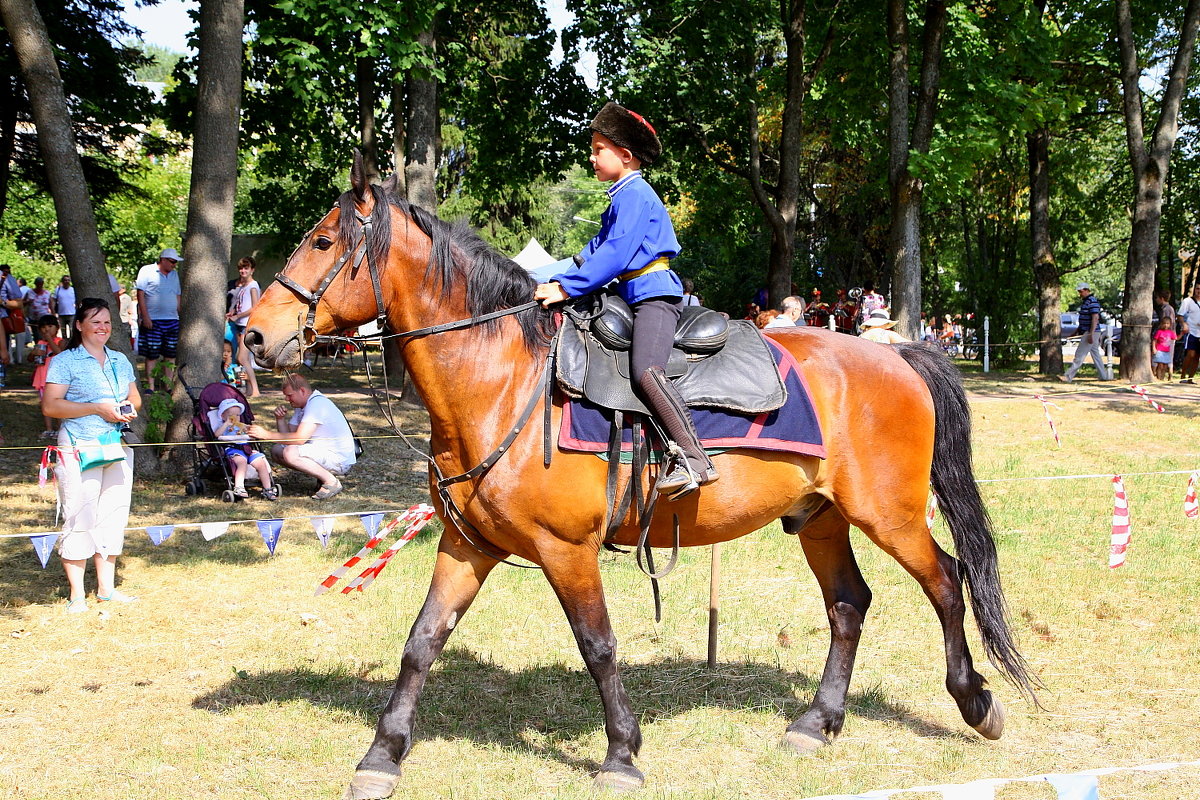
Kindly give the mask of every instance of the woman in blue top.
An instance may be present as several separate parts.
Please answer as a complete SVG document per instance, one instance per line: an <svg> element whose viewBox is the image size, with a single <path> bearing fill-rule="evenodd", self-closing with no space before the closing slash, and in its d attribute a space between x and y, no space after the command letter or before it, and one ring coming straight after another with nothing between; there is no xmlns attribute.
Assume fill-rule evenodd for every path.
<svg viewBox="0 0 1200 800"><path fill-rule="evenodd" d="M685 404L665 373L684 292L680 279L670 267L670 261L680 250L668 212L659 197L643 178L639 169L661 155L661 145L652 126L637 114L610 101L591 122L591 163L597 180L614 184L607 190L611 203L601 216L601 231L573 258L574 264L536 287L535 297L546 306L597 291L617 279L619 293L635 313L631 352L631 378L634 389L662 421L671 439L682 449L686 458L675 458L669 471L656 485L673 500L717 479L717 472L702 448Z"/></svg>
<svg viewBox="0 0 1200 800"><path fill-rule="evenodd" d="M86 612L84 577L87 557L94 558L97 582L96 600L129 602L135 599L115 589L115 560L122 551L131 498L133 454L128 447L123 448L125 459L83 471L73 443L117 430L135 417L142 404L133 368L125 356L106 347L112 331L110 305L103 299L87 298L79 305L68 346L50 362L41 407L44 415L64 420L59 432L59 456L55 471L65 523L57 544L70 588L69 613Z"/></svg>

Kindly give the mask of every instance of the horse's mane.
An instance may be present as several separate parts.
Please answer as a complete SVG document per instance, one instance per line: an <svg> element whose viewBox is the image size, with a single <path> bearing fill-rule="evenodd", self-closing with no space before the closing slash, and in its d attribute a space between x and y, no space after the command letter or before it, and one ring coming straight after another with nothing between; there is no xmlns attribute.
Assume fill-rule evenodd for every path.
<svg viewBox="0 0 1200 800"><path fill-rule="evenodd" d="M536 282L527 271L489 246L464 222L447 223L423 208L410 203L386 186L371 185L375 201L371 219L373 231L371 240L372 256L378 264L384 264L391 241L391 216L387 212L388 205L397 209L430 239L430 252L425 278L444 300L449 298L453 286L465 282L468 313L473 317L524 304L532 300ZM552 313L539 306L516 314L525 344L531 351L548 343L553 333ZM342 245L349 248L357 235L354 195L348 191L339 198L339 238ZM479 325L487 336L498 330L499 322L495 320Z"/></svg>

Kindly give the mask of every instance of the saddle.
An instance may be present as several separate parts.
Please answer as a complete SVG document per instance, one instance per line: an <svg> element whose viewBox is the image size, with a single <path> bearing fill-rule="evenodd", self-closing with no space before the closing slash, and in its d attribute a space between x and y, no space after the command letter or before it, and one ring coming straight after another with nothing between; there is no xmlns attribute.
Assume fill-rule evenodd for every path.
<svg viewBox="0 0 1200 800"><path fill-rule="evenodd" d="M788 397L768 346L754 324L743 320L730 321L726 315L701 306L682 307L666 372L689 407L713 408L748 414L758 414L777 410ZM630 376L630 352L634 315L626 302L615 294L597 293L566 309L556 354L556 379L563 392L572 398L583 398L609 409L653 415L633 391Z"/></svg>

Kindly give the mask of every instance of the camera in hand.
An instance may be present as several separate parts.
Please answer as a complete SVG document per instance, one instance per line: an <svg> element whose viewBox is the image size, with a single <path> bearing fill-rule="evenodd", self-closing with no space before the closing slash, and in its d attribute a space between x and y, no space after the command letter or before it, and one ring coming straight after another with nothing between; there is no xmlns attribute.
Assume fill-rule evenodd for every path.
<svg viewBox="0 0 1200 800"><path fill-rule="evenodd" d="M122 415L126 415L135 414L134 409L131 403L127 402L122 402L118 407L118 412Z"/></svg>

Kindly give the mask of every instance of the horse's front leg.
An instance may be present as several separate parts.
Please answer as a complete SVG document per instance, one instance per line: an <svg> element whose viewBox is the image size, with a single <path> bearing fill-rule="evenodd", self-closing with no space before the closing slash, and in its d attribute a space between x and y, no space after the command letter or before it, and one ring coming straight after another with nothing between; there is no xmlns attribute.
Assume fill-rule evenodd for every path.
<svg viewBox="0 0 1200 800"><path fill-rule="evenodd" d="M442 650L450 634L477 594L483 582L497 562L479 553L458 538L443 534L430 587L425 602L414 623L404 649L401 668L390 699L379 720L373 742L358 766L350 785L344 795L344 800L364 800L389 797L398 782L402 762L411 749L417 702L432 664Z"/></svg>
<svg viewBox="0 0 1200 800"><path fill-rule="evenodd" d="M618 671L615 636L612 630L605 601L596 551L586 546L564 544L562 553L542 554L544 572L565 612L588 670L599 688L604 708L608 746L606 755L595 781L597 788L630 789L640 787L644 782L643 773L632 763L641 746L641 730Z"/></svg>

